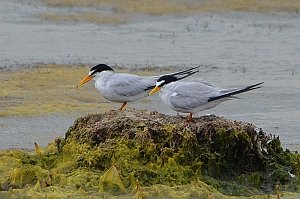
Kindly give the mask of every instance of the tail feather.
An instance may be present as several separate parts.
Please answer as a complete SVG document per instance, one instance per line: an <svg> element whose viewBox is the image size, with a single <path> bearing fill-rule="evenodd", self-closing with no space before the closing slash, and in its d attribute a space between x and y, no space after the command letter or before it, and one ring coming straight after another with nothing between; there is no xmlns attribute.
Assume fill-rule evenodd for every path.
<svg viewBox="0 0 300 199"><path fill-rule="evenodd" d="M224 98L232 96L238 94L246 92L257 89L263 87L259 85L261 85L265 82L260 82L262 83L255 84L242 89L241 89L227 93L214 97L212 97L207 101L213 101Z"/></svg>

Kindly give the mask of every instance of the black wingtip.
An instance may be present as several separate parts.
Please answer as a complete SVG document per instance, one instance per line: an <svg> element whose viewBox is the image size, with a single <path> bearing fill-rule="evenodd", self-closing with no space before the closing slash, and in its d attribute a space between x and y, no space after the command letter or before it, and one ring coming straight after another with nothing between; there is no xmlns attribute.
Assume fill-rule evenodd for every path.
<svg viewBox="0 0 300 199"><path fill-rule="evenodd" d="M200 67L202 66L200 65L195 67L194 67L181 71L180 71L176 73L170 74L172 76L179 75L183 75L187 74L195 69L199 68Z"/></svg>
<svg viewBox="0 0 300 199"><path fill-rule="evenodd" d="M191 72L190 72L184 76L183 76L179 78L176 79L180 80L186 78L194 74L199 72L199 70Z"/></svg>
<svg viewBox="0 0 300 199"><path fill-rule="evenodd" d="M247 88L251 88L264 84L264 82L261 82L247 87L245 89Z"/></svg>
<svg viewBox="0 0 300 199"><path fill-rule="evenodd" d="M246 92L257 89L264 87L259 85L261 85L265 82L261 82L253 85L251 85L249 86L239 90L224 94L219 96L213 97L212 97L207 101L213 101L224 98L232 96L238 94Z"/></svg>

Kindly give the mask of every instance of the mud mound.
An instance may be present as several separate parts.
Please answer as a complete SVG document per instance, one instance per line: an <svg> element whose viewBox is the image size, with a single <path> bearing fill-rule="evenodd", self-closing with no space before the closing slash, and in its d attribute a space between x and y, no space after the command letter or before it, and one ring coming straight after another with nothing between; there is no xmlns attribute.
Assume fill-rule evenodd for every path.
<svg viewBox="0 0 300 199"><path fill-rule="evenodd" d="M243 185L254 187L259 191L269 192L273 191L276 184L286 185L293 181L293 174L299 171L299 165L291 162L294 157L292 153L282 150L279 138L266 133L252 124L228 120L224 118L215 116L205 116L194 119L193 123L186 125L185 118L178 116L168 116L155 112L140 112L130 111L120 112L112 111L105 114L91 115L78 119L66 134L66 143L71 142L88 145L93 150L99 151L91 163L83 157L77 166L85 166L93 168L102 169L115 165L120 168L123 176L133 175L144 186L149 186L155 184L176 185L189 183L198 178L214 185L212 178L222 181L215 184L225 193L235 193L227 184L221 182L226 181L239 181L240 185L233 185L233 189Z"/></svg>

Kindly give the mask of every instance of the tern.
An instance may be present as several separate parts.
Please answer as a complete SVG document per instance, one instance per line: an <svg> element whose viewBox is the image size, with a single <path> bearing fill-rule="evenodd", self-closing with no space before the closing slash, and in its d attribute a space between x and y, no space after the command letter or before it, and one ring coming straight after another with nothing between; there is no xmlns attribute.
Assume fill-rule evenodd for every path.
<svg viewBox="0 0 300 199"><path fill-rule="evenodd" d="M122 103L122 104L119 110L123 110L127 103L135 101L148 96L150 91L154 88L157 80L164 75L156 76L149 76L147 77L124 73L117 73L109 66L105 64L99 64L91 68L87 76L82 79L79 83L76 88L92 80L96 81L95 82L95 88L102 94L104 98L110 101L115 102ZM197 66L189 69L169 74L167 75L171 77L176 77L177 80L183 79L198 72L197 68L201 66Z"/></svg>
<svg viewBox="0 0 300 199"><path fill-rule="evenodd" d="M259 83L242 88L237 88L221 89L213 86L207 83L193 82L178 82L178 79L174 76L166 75L161 77L157 80L155 88L154 87L148 95L151 95L160 90L159 95L164 104L166 104L169 108L178 112L185 113L189 113L187 122L191 122L193 114L205 110L213 108L220 104L220 103L231 99L238 98L234 96L234 95L250 91L256 89L261 88L264 82Z"/></svg>

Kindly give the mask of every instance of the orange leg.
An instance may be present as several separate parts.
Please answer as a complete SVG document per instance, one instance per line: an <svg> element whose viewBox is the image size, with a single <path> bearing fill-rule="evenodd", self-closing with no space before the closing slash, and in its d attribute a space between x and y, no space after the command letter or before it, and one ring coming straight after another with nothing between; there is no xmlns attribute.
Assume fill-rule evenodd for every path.
<svg viewBox="0 0 300 199"><path fill-rule="evenodd" d="M193 115L193 113L189 113L188 120L187 121L188 123L193 121L192 117Z"/></svg>
<svg viewBox="0 0 300 199"><path fill-rule="evenodd" d="M125 106L126 106L127 102L124 102L120 108L119 110L122 111Z"/></svg>

